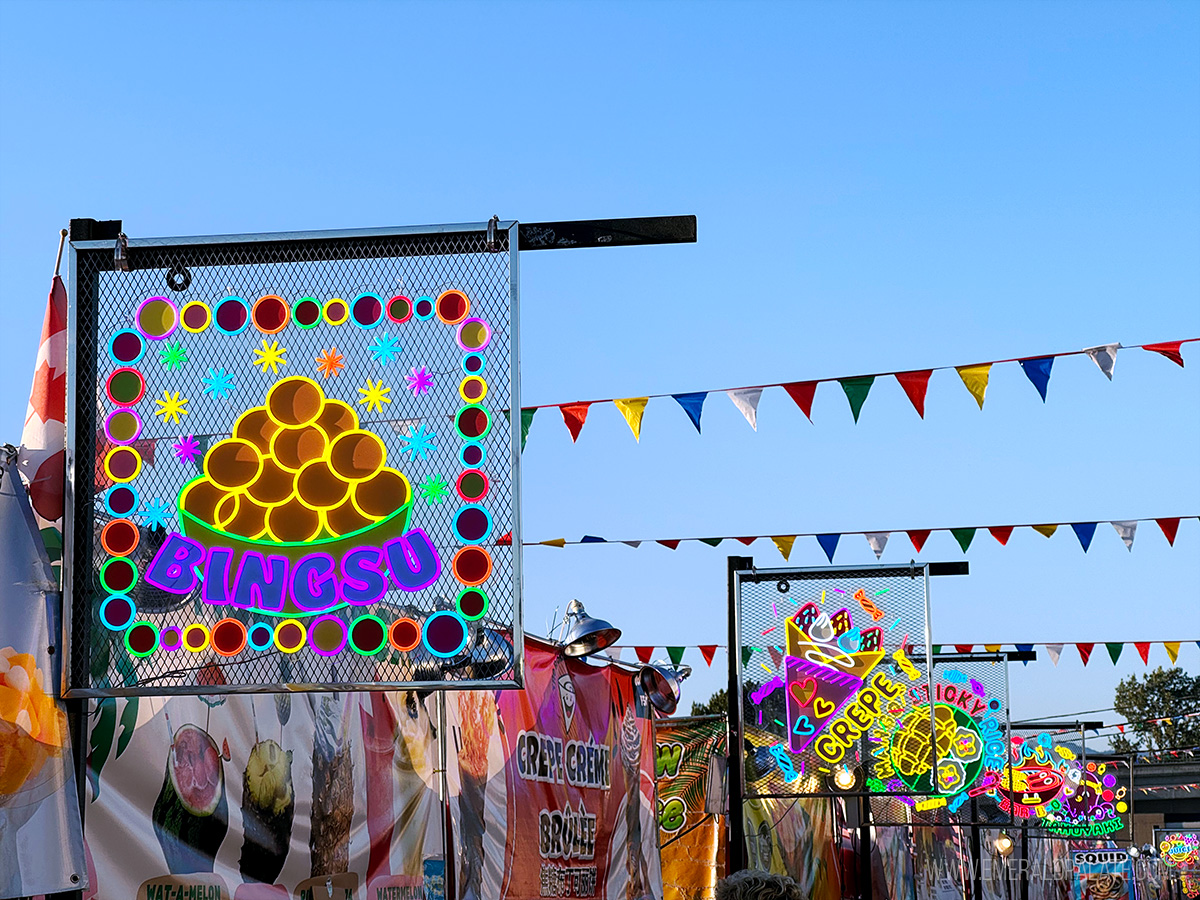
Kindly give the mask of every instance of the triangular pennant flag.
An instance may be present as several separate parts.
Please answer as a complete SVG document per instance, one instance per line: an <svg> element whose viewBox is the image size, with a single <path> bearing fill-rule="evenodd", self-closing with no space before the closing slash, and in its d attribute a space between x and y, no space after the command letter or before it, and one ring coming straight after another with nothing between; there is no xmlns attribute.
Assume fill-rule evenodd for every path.
<svg viewBox="0 0 1200 900"><path fill-rule="evenodd" d="M523 452L528 437L533 419L537 411L536 407L532 408L523 408L520 410L521 432L521 448Z"/></svg>
<svg viewBox="0 0 1200 900"><path fill-rule="evenodd" d="M1148 665L1148 657L1151 644L1148 642L1135 642L1135 647L1143 661L1144 664Z"/></svg>
<svg viewBox="0 0 1200 900"><path fill-rule="evenodd" d="M1098 523L1093 522L1089 523L1072 523L1071 526L1081 544L1083 551L1087 552L1093 539L1097 524Z"/></svg>
<svg viewBox="0 0 1200 900"><path fill-rule="evenodd" d="M985 644L984 647L986 652L991 653L998 653L1003 645L1001 644Z"/></svg>
<svg viewBox="0 0 1200 900"><path fill-rule="evenodd" d="M943 645L932 645L932 651L935 656L941 653Z"/></svg>
<svg viewBox="0 0 1200 900"><path fill-rule="evenodd" d="M1114 521L1110 523L1114 528L1126 546L1128 550L1132 550L1138 523L1135 519L1128 521Z"/></svg>
<svg viewBox="0 0 1200 900"><path fill-rule="evenodd" d="M1052 356L1019 360L1021 366L1029 381L1034 385L1044 402L1046 401L1048 383L1054 359Z"/></svg>
<svg viewBox="0 0 1200 900"><path fill-rule="evenodd" d="M874 380L874 376L859 376L861 377L841 378L839 382L845 393L852 411L854 422L858 421L860 412Z"/></svg>
<svg viewBox="0 0 1200 900"><path fill-rule="evenodd" d="M1125 724L1119 722L1117 726L1120 733L1123 734L1125 733Z"/></svg>
<svg viewBox="0 0 1200 900"><path fill-rule="evenodd" d="M680 542L680 539L664 539L660 540L656 540L656 543L667 547L672 550L676 550Z"/></svg>
<svg viewBox="0 0 1200 900"><path fill-rule="evenodd" d="M895 377L921 418L924 418L926 392L932 370L915 371L895 373Z"/></svg>
<svg viewBox="0 0 1200 900"><path fill-rule="evenodd" d="M1057 666L1064 644L1059 643L1057 644L1047 644L1045 645L1047 652L1055 666Z"/></svg>
<svg viewBox="0 0 1200 900"><path fill-rule="evenodd" d="M976 528L956 528L950 529L951 533L960 546L963 552L966 553L971 543L976 532Z"/></svg>
<svg viewBox="0 0 1200 900"><path fill-rule="evenodd" d="M724 538L700 538L699 541L711 547L718 547L722 542Z"/></svg>
<svg viewBox="0 0 1200 900"><path fill-rule="evenodd" d="M777 647L772 646L767 648L774 667L778 669L782 666L783 660L783 654Z"/></svg>
<svg viewBox="0 0 1200 900"><path fill-rule="evenodd" d="M1011 536L1013 530L1013 526L993 526L988 528L989 533L1003 546L1006 546Z"/></svg>
<svg viewBox="0 0 1200 900"><path fill-rule="evenodd" d="M1084 666L1086 666L1090 658L1090 656L1094 648L1094 643L1076 643L1076 646Z"/></svg>
<svg viewBox="0 0 1200 900"><path fill-rule="evenodd" d="M672 396L686 413L698 432L701 433L701 416L704 402L708 392L690 392L692 393L673 394Z"/></svg>
<svg viewBox="0 0 1200 900"><path fill-rule="evenodd" d="M1116 665L1124 647L1124 643L1118 642L1106 642L1105 646L1109 654L1113 664Z"/></svg>
<svg viewBox="0 0 1200 900"><path fill-rule="evenodd" d="M1161 518L1155 520L1158 525L1167 539L1170 546L1173 546L1180 521L1179 517Z"/></svg>
<svg viewBox="0 0 1200 900"><path fill-rule="evenodd" d="M1027 653L1031 652L1033 648L1033 644L1015 644L1016 650L1022 653ZM1026 667L1029 663L1029 659L1021 660Z"/></svg>
<svg viewBox="0 0 1200 900"><path fill-rule="evenodd" d="M818 382L814 381L789 383L782 385L784 389L811 422L811 410L815 392Z"/></svg>
<svg viewBox="0 0 1200 900"><path fill-rule="evenodd" d="M1176 641L1174 642L1164 642L1164 646L1171 663L1174 664L1177 659L1181 642Z"/></svg>
<svg viewBox="0 0 1200 900"><path fill-rule="evenodd" d="M648 402L648 397L614 399L614 403L625 419L631 430L636 440L640 442L640 431L644 412Z"/></svg>
<svg viewBox="0 0 1200 900"><path fill-rule="evenodd" d="M566 404L559 407L565 424L572 437L573 444L577 439L579 434L586 421L590 404L589 402L577 402L579 403Z"/></svg>
<svg viewBox="0 0 1200 900"><path fill-rule="evenodd" d="M631 541L622 541L621 543L625 544L635 549L639 548L642 541L638 540Z"/></svg>
<svg viewBox="0 0 1200 900"><path fill-rule="evenodd" d="M958 373L965 386L977 402L978 406L982 410L989 378L991 363L979 365L956 367Z"/></svg>
<svg viewBox="0 0 1200 900"><path fill-rule="evenodd" d="M699 649L708 666L711 666L718 645L699 645L698 649Z"/></svg>
<svg viewBox="0 0 1200 900"><path fill-rule="evenodd" d="M592 535L583 535L579 543L607 543L607 540L601 537Z"/></svg>
<svg viewBox="0 0 1200 900"><path fill-rule="evenodd" d="M623 648L619 646L610 646L605 649L606 653L613 661L618 662L620 661Z"/></svg>
<svg viewBox="0 0 1200 900"><path fill-rule="evenodd" d="M955 644L954 646L957 652L963 654L970 653L973 649L974 644Z"/></svg>
<svg viewBox="0 0 1200 900"><path fill-rule="evenodd" d="M653 655L654 647L650 646L635 646L635 652L639 661L645 664L649 664Z"/></svg>
<svg viewBox="0 0 1200 900"><path fill-rule="evenodd" d="M751 545L754 542L759 538L756 536L750 536L748 537L740 537L736 538L739 542L747 546Z"/></svg>
<svg viewBox="0 0 1200 900"><path fill-rule="evenodd" d="M741 655L743 667L747 665L752 655L754 647L744 646L741 649Z"/></svg>
<svg viewBox="0 0 1200 900"><path fill-rule="evenodd" d="M674 665L678 667L680 664L684 655L685 647L681 646L668 646L666 649L669 657Z"/></svg>
<svg viewBox="0 0 1200 900"><path fill-rule="evenodd" d="M840 534L821 534L816 536L817 541L826 555L830 563L832 563L834 554L840 538Z"/></svg>
<svg viewBox="0 0 1200 900"><path fill-rule="evenodd" d="M1113 375L1117 352L1121 345L1117 343L1085 348L1084 352L1093 360L1111 382Z"/></svg>
<svg viewBox="0 0 1200 900"><path fill-rule="evenodd" d="M1172 341L1159 343L1142 345L1143 349L1158 353L1182 367L1185 365L1180 350L1182 341Z"/></svg>
<svg viewBox="0 0 1200 900"><path fill-rule="evenodd" d="M911 530L906 532L909 537L914 547L919 554L922 550L924 545L931 533L931 530Z"/></svg>
<svg viewBox="0 0 1200 900"><path fill-rule="evenodd" d="M756 412L762 393L762 388L748 388L746 389L731 390L726 392L737 409L741 412L753 429L757 431Z"/></svg>
<svg viewBox="0 0 1200 900"><path fill-rule="evenodd" d="M557 538L539 542L540 545L562 548L565 547L566 541L562 538Z"/></svg>
<svg viewBox="0 0 1200 900"><path fill-rule="evenodd" d="M496 541L497 546L512 546L512 533L509 531L497 538Z"/></svg>
<svg viewBox="0 0 1200 900"><path fill-rule="evenodd" d="M876 556L877 560L881 558L890 536L890 532L877 532L875 533L867 533L865 536L870 547Z"/></svg>
<svg viewBox="0 0 1200 900"><path fill-rule="evenodd" d="M1056 531L1059 525L1055 524L1047 524L1045 525L1037 525L1031 526L1033 529L1047 538L1050 538Z"/></svg>
<svg viewBox="0 0 1200 900"><path fill-rule="evenodd" d="M796 539L795 535L790 536L772 536L772 540L783 557L786 562L788 560L794 543Z"/></svg>

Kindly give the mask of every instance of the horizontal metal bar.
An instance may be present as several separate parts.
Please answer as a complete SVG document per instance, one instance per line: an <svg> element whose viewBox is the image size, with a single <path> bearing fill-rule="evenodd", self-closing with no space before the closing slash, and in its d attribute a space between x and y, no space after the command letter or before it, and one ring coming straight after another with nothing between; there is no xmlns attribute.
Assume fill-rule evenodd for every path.
<svg viewBox="0 0 1200 900"><path fill-rule="evenodd" d="M492 681L475 679L467 681L409 682L377 682L321 683L313 684L283 683L248 685L164 685L146 684L138 686L107 688L72 688L62 692L65 699L146 696L172 696L226 694L337 692L358 692L412 690L483 690L520 689L524 686L516 680Z"/></svg>
<svg viewBox="0 0 1200 900"><path fill-rule="evenodd" d="M697 218L693 215L685 215L527 223L522 223L518 228L520 250L578 249L586 248L684 243L694 243L697 239Z"/></svg>
<svg viewBox="0 0 1200 900"><path fill-rule="evenodd" d="M969 561L963 561L949 562L929 563L929 573L930 577L961 575L969 575Z"/></svg>
<svg viewBox="0 0 1200 900"><path fill-rule="evenodd" d="M1103 722L1091 721L1057 721L1023 720L1010 722L1010 728L1028 729L1032 728L1053 729L1079 729L1090 730L1104 727Z"/></svg>

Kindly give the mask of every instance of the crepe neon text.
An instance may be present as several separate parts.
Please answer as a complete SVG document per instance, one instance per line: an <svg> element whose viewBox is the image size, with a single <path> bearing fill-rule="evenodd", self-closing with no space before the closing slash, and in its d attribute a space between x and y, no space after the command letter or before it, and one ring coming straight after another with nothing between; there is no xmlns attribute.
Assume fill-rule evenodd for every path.
<svg viewBox="0 0 1200 900"><path fill-rule="evenodd" d="M250 551L243 552L236 573L231 573L234 550L221 547L208 548L178 533L171 533L152 561L145 575L147 581L167 593L189 594L202 579L201 599L205 604L281 612L289 602L299 610L316 613L342 605L363 606L376 602L393 586L407 592L422 590L434 582L441 574L441 562L427 534L415 528L379 547L364 546L349 550L336 559L328 553L313 552L294 562L283 556Z"/></svg>

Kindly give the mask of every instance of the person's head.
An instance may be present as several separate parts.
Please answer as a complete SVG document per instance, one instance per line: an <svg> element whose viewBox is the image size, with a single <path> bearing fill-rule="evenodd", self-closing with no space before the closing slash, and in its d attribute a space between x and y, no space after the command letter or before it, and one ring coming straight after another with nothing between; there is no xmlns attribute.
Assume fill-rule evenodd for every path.
<svg viewBox="0 0 1200 900"><path fill-rule="evenodd" d="M798 884L789 877L756 870L743 870L719 881L716 887L715 900L807 900Z"/></svg>

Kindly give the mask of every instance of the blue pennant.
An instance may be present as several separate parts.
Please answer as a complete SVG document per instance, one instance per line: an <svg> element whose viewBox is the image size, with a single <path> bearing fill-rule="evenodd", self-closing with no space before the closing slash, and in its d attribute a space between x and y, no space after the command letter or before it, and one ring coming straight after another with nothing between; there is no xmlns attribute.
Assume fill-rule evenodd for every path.
<svg viewBox="0 0 1200 900"><path fill-rule="evenodd" d="M1080 542L1084 552L1088 551L1098 523L1072 523L1071 526Z"/></svg>
<svg viewBox="0 0 1200 900"><path fill-rule="evenodd" d="M608 541L602 537L591 535L584 535L581 539L580 543L605 543Z"/></svg>
<svg viewBox="0 0 1200 900"><path fill-rule="evenodd" d="M1024 653L1031 652L1034 645L1030 643L1031 644L1016 644L1015 646L1018 651ZM1027 666L1030 660L1023 660L1023 665Z"/></svg>
<svg viewBox="0 0 1200 900"><path fill-rule="evenodd" d="M841 534L820 534L815 537L825 553L830 563L832 562Z"/></svg>
<svg viewBox="0 0 1200 900"><path fill-rule="evenodd" d="M1047 389L1054 357L1047 357L1024 359L1019 361L1026 375L1038 391L1044 403L1047 395Z"/></svg>
<svg viewBox="0 0 1200 900"><path fill-rule="evenodd" d="M694 392L690 393L674 394L672 396L684 410L699 434L701 430L701 417L703 404L708 392Z"/></svg>

